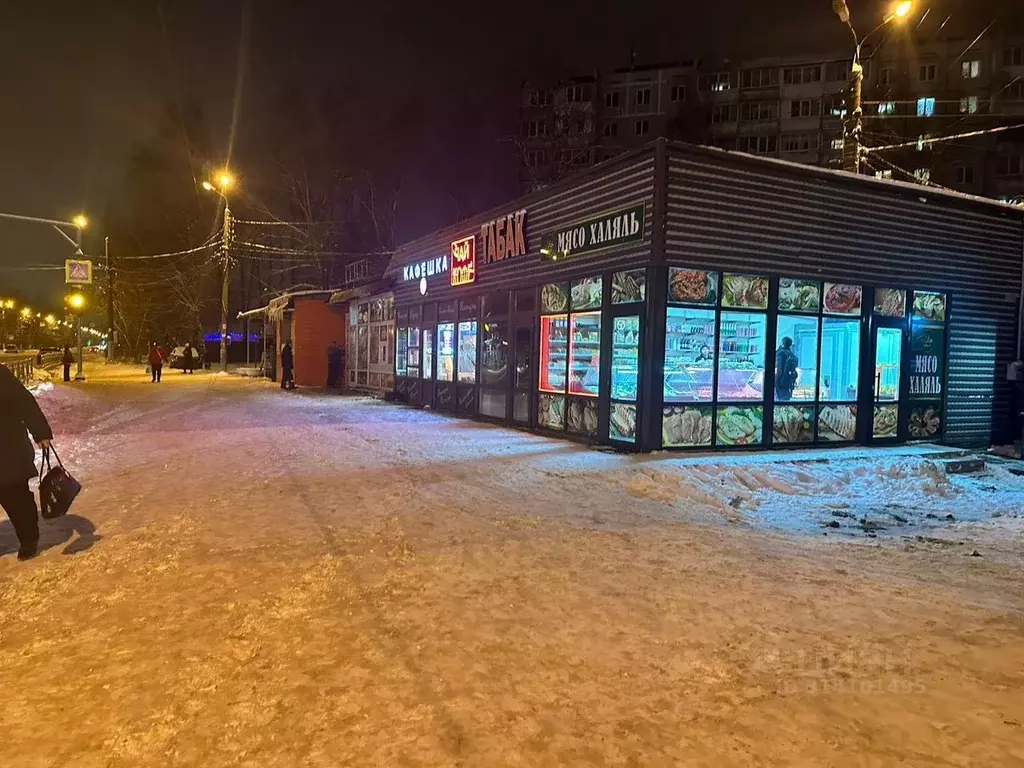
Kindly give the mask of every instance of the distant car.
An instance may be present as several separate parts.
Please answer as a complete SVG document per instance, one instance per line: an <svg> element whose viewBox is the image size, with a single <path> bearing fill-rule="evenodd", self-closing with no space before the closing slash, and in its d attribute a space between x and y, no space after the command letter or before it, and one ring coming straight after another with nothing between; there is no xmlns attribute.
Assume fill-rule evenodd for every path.
<svg viewBox="0 0 1024 768"><path fill-rule="evenodd" d="M184 346L178 346L173 349L168 360L168 367L172 369L184 369ZM197 349L193 346L192 368L197 369L203 369L201 356Z"/></svg>
<svg viewBox="0 0 1024 768"><path fill-rule="evenodd" d="M3 352L10 354L18 354L21 350L17 345L12 343L8 343L3 345Z"/></svg>

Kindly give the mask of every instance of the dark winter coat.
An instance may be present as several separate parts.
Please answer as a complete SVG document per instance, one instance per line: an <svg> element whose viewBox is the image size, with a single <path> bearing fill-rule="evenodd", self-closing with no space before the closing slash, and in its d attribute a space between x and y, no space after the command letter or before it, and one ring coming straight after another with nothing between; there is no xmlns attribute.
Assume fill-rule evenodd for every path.
<svg viewBox="0 0 1024 768"><path fill-rule="evenodd" d="M287 346L282 349L281 356L281 364L283 369L290 370L294 368L294 360L292 348Z"/></svg>
<svg viewBox="0 0 1024 768"><path fill-rule="evenodd" d="M776 363L776 376L775 387L778 392L792 392L797 382L798 374L798 362L797 357L791 349L781 347L777 350Z"/></svg>
<svg viewBox="0 0 1024 768"><path fill-rule="evenodd" d="M37 441L52 439L52 430L33 396L6 367L0 365L0 486L14 485L23 483L38 473L34 464L35 451L27 432Z"/></svg>
<svg viewBox="0 0 1024 768"><path fill-rule="evenodd" d="M68 349L66 349L63 355L62 360L63 365L68 366L72 365L75 361L75 357L73 353Z"/></svg>
<svg viewBox="0 0 1024 768"><path fill-rule="evenodd" d="M186 346L183 351L183 359L186 364L192 364L194 360L194 352L192 346Z"/></svg>

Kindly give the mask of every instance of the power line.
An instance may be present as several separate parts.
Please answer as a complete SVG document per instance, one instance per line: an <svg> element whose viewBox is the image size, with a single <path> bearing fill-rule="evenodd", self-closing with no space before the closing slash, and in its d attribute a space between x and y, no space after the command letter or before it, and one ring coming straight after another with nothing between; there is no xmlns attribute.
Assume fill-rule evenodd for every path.
<svg viewBox="0 0 1024 768"><path fill-rule="evenodd" d="M116 257L116 261L137 260L144 260L170 258L188 255L199 252L218 245L215 241L210 241L203 245L190 249L174 252L158 254L150 254L134 256L120 256Z"/></svg>
<svg viewBox="0 0 1024 768"><path fill-rule="evenodd" d="M1024 124L1009 126L1004 126L993 128L961 133L949 136L935 137L877 147L864 147L863 152L868 153L898 149L916 146L920 146L978 136L1003 132L1016 129L1024 128Z"/></svg>

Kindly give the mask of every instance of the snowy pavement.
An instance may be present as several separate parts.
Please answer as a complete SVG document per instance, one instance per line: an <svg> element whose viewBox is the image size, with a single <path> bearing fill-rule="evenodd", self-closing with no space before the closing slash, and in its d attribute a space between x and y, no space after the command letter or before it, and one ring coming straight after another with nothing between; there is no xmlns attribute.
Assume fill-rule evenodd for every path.
<svg viewBox="0 0 1024 768"><path fill-rule="evenodd" d="M517 766L1024 765L1024 643L1024 480L1002 464L979 476L947 476L931 450L627 456L360 398L284 393L265 382L221 375L171 372L156 386L137 368L96 366L85 386L60 384L38 396L54 425L61 456L86 487L68 519L43 525L45 553L31 563L17 563L10 523L0 521L0 766Z"/></svg>

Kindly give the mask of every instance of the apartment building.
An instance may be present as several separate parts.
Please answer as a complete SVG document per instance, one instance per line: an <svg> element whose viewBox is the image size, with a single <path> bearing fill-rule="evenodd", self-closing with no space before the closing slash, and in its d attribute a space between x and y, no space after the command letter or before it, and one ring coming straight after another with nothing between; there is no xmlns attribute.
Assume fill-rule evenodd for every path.
<svg viewBox="0 0 1024 768"><path fill-rule="evenodd" d="M524 191L536 190L584 167L662 137L827 167L840 167L851 56L844 51L831 55L711 62L683 61L600 73L547 87L524 84L521 183ZM976 39L948 38L922 27L911 37L893 38L862 52L865 68L863 99L865 146L899 147L868 153L865 171L884 177L910 179L1003 200L1024 202L1024 131L1011 128L1024 122L1024 36L990 34ZM929 139L992 129L1011 129L936 143Z"/></svg>

